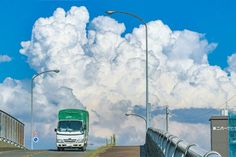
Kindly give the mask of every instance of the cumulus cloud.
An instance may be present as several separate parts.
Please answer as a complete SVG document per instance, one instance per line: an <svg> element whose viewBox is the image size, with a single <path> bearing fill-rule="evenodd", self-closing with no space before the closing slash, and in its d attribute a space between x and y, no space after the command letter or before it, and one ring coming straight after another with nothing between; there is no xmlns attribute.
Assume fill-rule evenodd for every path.
<svg viewBox="0 0 236 157"><path fill-rule="evenodd" d="M1 109L8 112L9 113L15 115L16 117L20 117L25 116L25 114L29 113L29 104L28 102L29 94L25 88L24 87L21 81L12 79L12 78L7 77L0 85L0 91L1 91L0 95L0 99ZM19 112L20 111L22 112Z"/></svg>
<svg viewBox="0 0 236 157"><path fill-rule="evenodd" d="M209 44L204 38L204 36L205 35L194 32L188 30L185 30L181 31L176 31L172 34L170 42L167 47L166 46L164 52L170 59L179 60L183 60L190 59L196 64L201 64L208 63L207 56L208 53L215 49L216 45L215 43Z"/></svg>
<svg viewBox="0 0 236 157"><path fill-rule="evenodd" d="M7 55L0 55L0 63L7 62L9 62L13 59Z"/></svg>
<svg viewBox="0 0 236 157"><path fill-rule="evenodd" d="M29 65L38 72L51 69L59 69L61 73L55 74L46 74L36 79L34 88L35 110L37 111L35 120L42 132L47 128L49 134L42 134L43 138L52 135L52 131L56 124L56 115L58 111L63 108L86 108L90 113L91 140L97 142L97 144L104 144L105 138L114 133L118 136L118 142L121 144L127 144L144 143L145 135L145 130L141 121L131 118L124 117L124 113L132 111L135 105L145 107L145 27L141 25L130 33L121 36L125 31L125 25L109 17L103 16L99 16L89 21L89 15L88 10L84 7L72 7L69 11L65 11L61 8L56 9L51 17L43 18L39 18L35 23L32 32L32 38L28 41L22 42L21 54L27 56ZM209 65L207 55L216 48L216 43L209 43L203 34L187 30L172 30L160 20L148 22L149 40L149 67L150 101L154 108L158 105L169 105L171 109L180 108L217 108L230 97L236 93L236 76L234 73L230 76L218 66L213 66ZM172 124L179 128L183 128L181 124ZM4 96L4 99L10 99L9 96ZM4 101L5 107L9 104ZM4 88L8 85L3 84ZM201 129L206 126L200 126Z"/></svg>

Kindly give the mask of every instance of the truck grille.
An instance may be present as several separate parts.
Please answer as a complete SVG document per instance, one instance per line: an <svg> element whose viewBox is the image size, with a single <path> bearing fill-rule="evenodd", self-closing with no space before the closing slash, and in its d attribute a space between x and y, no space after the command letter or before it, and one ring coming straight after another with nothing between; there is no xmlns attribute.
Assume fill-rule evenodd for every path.
<svg viewBox="0 0 236 157"><path fill-rule="evenodd" d="M76 142L76 139L64 139L64 142Z"/></svg>

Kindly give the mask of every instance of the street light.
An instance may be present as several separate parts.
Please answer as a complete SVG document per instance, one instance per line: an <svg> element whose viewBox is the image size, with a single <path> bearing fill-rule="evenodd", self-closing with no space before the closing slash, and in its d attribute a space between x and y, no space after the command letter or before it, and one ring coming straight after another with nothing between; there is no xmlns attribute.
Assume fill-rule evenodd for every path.
<svg viewBox="0 0 236 157"><path fill-rule="evenodd" d="M144 120L146 125L147 125L147 123L146 119L142 116L134 113L127 113L124 115L129 116L135 116Z"/></svg>
<svg viewBox="0 0 236 157"><path fill-rule="evenodd" d="M31 139L30 137L31 141L31 148L33 151L33 89L34 79L40 75L44 74L45 73L53 72L58 73L61 71L57 70L49 70L47 71L46 71L39 73L32 77L31 82Z"/></svg>
<svg viewBox="0 0 236 157"><path fill-rule="evenodd" d="M151 110L151 106L149 102L149 96L148 91L149 93L148 82L148 28L146 22L140 17L131 13L120 11L114 10L110 10L105 12L106 14L111 15L115 13L125 14L129 16L131 16L137 19L142 22L145 26L146 42L146 121L145 119L146 123L146 131L151 125L151 116L150 112Z"/></svg>

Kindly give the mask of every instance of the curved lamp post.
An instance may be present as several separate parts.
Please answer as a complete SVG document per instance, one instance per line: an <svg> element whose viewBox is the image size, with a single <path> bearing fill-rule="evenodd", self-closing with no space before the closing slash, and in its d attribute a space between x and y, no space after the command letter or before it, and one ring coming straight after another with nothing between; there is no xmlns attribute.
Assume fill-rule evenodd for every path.
<svg viewBox="0 0 236 157"><path fill-rule="evenodd" d="M147 125L147 121L146 120L143 116L133 113L128 113L130 114L127 113L124 115L129 116L135 116L144 120L146 125Z"/></svg>
<svg viewBox="0 0 236 157"><path fill-rule="evenodd" d="M114 10L110 10L105 12L106 14L111 15L115 13L125 14L129 16L131 16L137 19L142 22L145 26L146 42L146 121L145 119L146 123L146 131L151 125L151 113L150 115L151 110L151 106L149 102L149 98L148 77L148 28L146 22L140 17L131 13L120 11Z"/></svg>
<svg viewBox="0 0 236 157"><path fill-rule="evenodd" d="M30 137L31 143L31 148L33 151L33 91L34 79L40 75L44 74L45 73L50 73L51 72L58 73L61 71L57 70L47 70L49 71L45 71L37 74L32 77L31 82L31 139Z"/></svg>

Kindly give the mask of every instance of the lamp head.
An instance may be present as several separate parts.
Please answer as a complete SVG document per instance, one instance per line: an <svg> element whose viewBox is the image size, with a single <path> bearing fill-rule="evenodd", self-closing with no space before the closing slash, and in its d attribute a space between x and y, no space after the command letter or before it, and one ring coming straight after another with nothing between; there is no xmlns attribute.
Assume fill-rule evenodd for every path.
<svg viewBox="0 0 236 157"><path fill-rule="evenodd" d="M105 13L110 15L116 12L117 11L111 10L106 11Z"/></svg>
<svg viewBox="0 0 236 157"><path fill-rule="evenodd" d="M59 70L52 70L56 73L59 73L61 71Z"/></svg>

